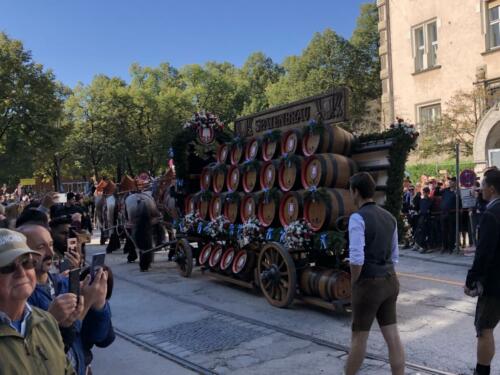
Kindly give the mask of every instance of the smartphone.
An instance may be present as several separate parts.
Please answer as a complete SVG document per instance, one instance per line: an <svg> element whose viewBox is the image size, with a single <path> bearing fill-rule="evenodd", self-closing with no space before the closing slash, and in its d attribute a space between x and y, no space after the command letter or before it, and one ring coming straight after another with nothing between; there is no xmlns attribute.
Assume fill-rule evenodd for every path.
<svg viewBox="0 0 500 375"><path fill-rule="evenodd" d="M70 261L68 259L64 258L65 259L62 259L59 265L59 272L62 273L66 271L71 269L72 265Z"/></svg>
<svg viewBox="0 0 500 375"><path fill-rule="evenodd" d="M75 238L68 238L67 241L67 251L76 251L77 245L77 239Z"/></svg>
<svg viewBox="0 0 500 375"><path fill-rule="evenodd" d="M67 201L67 195L64 193L58 193L57 196L56 201L57 199L57 203L66 203Z"/></svg>
<svg viewBox="0 0 500 375"><path fill-rule="evenodd" d="M105 257L106 253L102 252L104 253L99 253L92 255L91 268L90 267L91 283L92 283L99 268L102 268L104 265Z"/></svg>
<svg viewBox="0 0 500 375"><path fill-rule="evenodd" d="M69 285L68 292L76 295L78 301L80 294L80 268L72 269L69 273Z"/></svg>

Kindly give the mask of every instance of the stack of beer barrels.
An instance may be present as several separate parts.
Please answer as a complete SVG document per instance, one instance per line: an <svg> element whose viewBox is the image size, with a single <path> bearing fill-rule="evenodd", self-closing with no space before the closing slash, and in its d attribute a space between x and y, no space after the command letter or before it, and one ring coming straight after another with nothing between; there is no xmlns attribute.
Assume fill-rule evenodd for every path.
<svg viewBox="0 0 500 375"><path fill-rule="evenodd" d="M185 203L186 213L198 210L202 218L213 220L222 213L232 224L242 224L254 216L264 228L282 228L299 219L305 219L316 233L335 230L339 218L349 216L355 209L348 190L349 179L358 169L356 162L350 158L353 149L354 139L352 134L335 125L323 125L316 128L282 130L280 139L275 139L260 137L248 138L242 142L219 145L216 155L217 163L206 166L201 173L200 182L201 192L194 196L188 197ZM308 269L302 273L303 292L329 300L343 296L338 285L339 280L345 281L345 275L338 272L324 273L324 270ZM203 255L213 268L220 267L213 262L225 260L222 267L225 271L232 268L228 265L229 260L238 259L238 254L233 254L234 249L223 252L219 250L214 257L208 256L208 247ZM321 281L321 292L316 286L316 279ZM308 277L315 278L309 284ZM331 286L331 291L327 291L327 286Z"/></svg>

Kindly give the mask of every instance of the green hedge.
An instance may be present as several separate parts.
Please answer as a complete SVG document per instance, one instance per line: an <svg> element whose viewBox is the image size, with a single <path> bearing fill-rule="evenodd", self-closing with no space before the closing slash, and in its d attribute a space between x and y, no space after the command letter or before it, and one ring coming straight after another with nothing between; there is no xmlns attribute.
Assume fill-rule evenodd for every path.
<svg viewBox="0 0 500 375"><path fill-rule="evenodd" d="M410 173L410 178L413 183L415 183L420 180L420 176L425 175L429 176L440 177L439 170L446 170L450 176L455 176L455 161L451 159L441 163L428 163L410 164L406 166L406 172ZM460 171L463 171L465 169L474 169L475 165L473 161L469 160L465 160L460 163Z"/></svg>

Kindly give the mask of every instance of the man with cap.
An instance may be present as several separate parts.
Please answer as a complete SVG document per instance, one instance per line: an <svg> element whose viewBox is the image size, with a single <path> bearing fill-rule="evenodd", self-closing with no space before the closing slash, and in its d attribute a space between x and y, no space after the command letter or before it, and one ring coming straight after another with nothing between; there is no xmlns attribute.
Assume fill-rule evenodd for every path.
<svg viewBox="0 0 500 375"><path fill-rule="evenodd" d="M65 355L63 342L61 338L56 320L50 314L28 304L27 301L36 286L35 263L35 257L38 258L38 254L27 247L25 235L6 229L0 229L0 370L0 374L47 375L66 375L75 373Z"/></svg>

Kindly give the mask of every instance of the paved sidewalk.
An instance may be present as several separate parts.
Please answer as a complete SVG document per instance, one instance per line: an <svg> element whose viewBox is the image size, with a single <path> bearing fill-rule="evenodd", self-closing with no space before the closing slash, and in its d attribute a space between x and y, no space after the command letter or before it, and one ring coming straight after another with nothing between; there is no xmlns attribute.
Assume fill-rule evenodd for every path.
<svg viewBox="0 0 500 375"><path fill-rule="evenodd" d="M412 259L416 259L424 261L460 266L465 267L469 267L472 265L474 257L474 252L466 251L465 254L467 255L457 254L441 254L440 250L430 253L422 254L416 251L409 249L405 249L400 247L400 256Z"/></svg>

